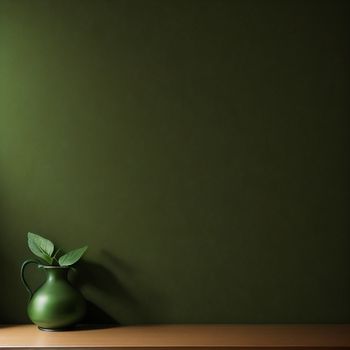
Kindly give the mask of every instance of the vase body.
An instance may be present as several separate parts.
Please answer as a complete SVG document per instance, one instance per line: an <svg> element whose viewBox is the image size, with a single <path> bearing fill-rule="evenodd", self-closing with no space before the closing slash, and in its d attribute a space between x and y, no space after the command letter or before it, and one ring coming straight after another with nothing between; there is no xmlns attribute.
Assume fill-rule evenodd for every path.
<svg viewBox="0 0 350 350"><path fill-rule="evenodd" d="M32 295L27 308L28 315L32 322L42 329L47 330L58 330L71 327L80 321L86 313L86 303L80 292L71 285L67 278L69 267L45 266L41 266L46 273L46 280Z"/></svg>

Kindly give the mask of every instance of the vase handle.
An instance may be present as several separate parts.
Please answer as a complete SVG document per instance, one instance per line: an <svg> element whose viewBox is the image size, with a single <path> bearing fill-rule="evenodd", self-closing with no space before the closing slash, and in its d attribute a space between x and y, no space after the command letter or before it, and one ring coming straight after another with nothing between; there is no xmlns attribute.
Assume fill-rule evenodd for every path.
<svg viewBox="0 0 350 350"><path fill-rule="evenodd" d="M22 282L29 294L30 295L29 300L31 300L33 293L28 284L25 278L24 274L25 270L25 267L29 264L33 263L39 265L39 262L34 260L28 260L24 261L21 267L20 277Z"/></svg>

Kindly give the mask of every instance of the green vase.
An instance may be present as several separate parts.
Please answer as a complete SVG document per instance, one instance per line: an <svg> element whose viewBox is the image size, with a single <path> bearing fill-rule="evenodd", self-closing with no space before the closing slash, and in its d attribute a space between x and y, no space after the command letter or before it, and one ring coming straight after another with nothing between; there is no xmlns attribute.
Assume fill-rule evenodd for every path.
<svg viewBox="0 0 350 350"><path fill-rule="evenodd" d="M31 260L27 260L22 264L21 273L21 278L24 285L30 294L30 298L27 310L28 315L32 322L38 326L42 330L57 331L72 327L82 319L86 311L86 303L80 292L69 283L68 278L68 272L71 267L49 266L40 265L37 261ZM33 293L25 280L24 273L25 267L31 263L35 263L40 268L46 272L46 281Z"/></svg>

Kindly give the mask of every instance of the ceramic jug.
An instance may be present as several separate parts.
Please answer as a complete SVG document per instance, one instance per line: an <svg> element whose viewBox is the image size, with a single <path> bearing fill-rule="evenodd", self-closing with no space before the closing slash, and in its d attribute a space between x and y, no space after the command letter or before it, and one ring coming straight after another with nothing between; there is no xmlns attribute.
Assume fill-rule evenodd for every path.
<svg viewBox="0 0 350 350"><path fill-rule="evenodd" d="M86 310L86 303L80 292L69 283L68 278L68 272L71 267L51 266L46 266L41 264L34 260L27 260L22 264L21 271L21 279L30 296L27 312L30 319L35 324L42 330L56 331L71 327L78 323L84 317ZM32 263L35 264L46 273L46 281L33 293L26 281L24 273L27 265Z"/></svg>

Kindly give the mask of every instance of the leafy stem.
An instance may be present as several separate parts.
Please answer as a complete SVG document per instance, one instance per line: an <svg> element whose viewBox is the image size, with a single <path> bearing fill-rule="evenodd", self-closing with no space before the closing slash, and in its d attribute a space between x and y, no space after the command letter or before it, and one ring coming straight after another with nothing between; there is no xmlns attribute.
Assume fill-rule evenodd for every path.
<svg viewBox="0 0 350 350"><path fill-rule="evenodd" d="M88 247L86 246L68 252L57 259L58 254L61 250L59 247L53 255L54 250L54 244L49 240L37 234L32 233L28 231L28 245L31 252L47 263L52 266L70 266L74 264L80 260L86 251Z"/></svg>

